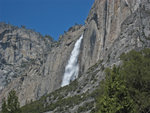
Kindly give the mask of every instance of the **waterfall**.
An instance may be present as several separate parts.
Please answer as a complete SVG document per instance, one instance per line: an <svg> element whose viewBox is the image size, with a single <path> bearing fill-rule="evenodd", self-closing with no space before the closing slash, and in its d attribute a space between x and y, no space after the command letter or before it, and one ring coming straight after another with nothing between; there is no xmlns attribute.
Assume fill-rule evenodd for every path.
<svg viewBox="0 0 150 113"><path fill-rule="evenodd" d="M81 37L77 40L71 53L70 59L69 59L68 63L65 68L65 71L63 79L61 86L61 87L65 86L69 84L71 80L75 80L78 76L79 68L78 61L78 57L79 55L81 42L83 38L83 35L81 35Z"/></svg>

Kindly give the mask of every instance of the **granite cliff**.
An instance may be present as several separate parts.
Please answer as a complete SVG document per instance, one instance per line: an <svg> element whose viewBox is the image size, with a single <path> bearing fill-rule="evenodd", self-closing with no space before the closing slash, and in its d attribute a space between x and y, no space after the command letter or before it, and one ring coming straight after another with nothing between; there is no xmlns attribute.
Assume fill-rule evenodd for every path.
<svg viewBox="0 0 150 113"><path fill-rule="evenodd" d="M1 80L0 84L1 88L0 93L1 97L7 96L8 92L13 89L16 89L19 93L18 92L19 99L23 101L21 101L21 105L23 105L27 102L33 100L35 100L48 93L49 93L58 88L60 88L60 84L61 84L65 66L69 57L75 42L81 35L84 27L80 25L70 28L68 32L62 36L61 35L58 42L54 42L51 37L48 36L44 37L37 33L32 30L27 30L24 28L20 28L9 25L2 23L0 24L1 28L1 44L0 42L1 48L0 46L1 54Z"/></svg>
<svg viewBox="0 0 150 113"><path fill-rule="evenodd" d="M71 106L67 104L61 107L64 110L60 110L60 106L58 106L52 109L48 109L43 111L56 112L77 112L79 107L92 103L96 100L92 97L92 92L96 89L100 82L105 77L104 70L106 67L110 67L115 64L118 65L121 63L119 56L123 53L125 53L133 49L138 50L146 47L150 48L150 31L149 33L150 25L150 0L95 0L90 12L83 26L79 25L74 26L69 29L64 35L60 36L59 41L55 42L47 37L43 37L38 33L31 30L27 30L23 28L18 28L2 23L0 25L0 54L1 58L0 73L0 97L5 97L11 89L16 89L21 105L24 105L34 100L40 99L41 96L49 94L42 101L43 106L49 106L53 103L57 103L64 99L68 98L72 99L73 98L78 99L83 101L73 102ZM83 33L83 40L81 44L79 59L80 70L79 71L79 78L70 84L70 85L63 88L60 88L63 76L68 59L76 41ZM91 111L91 109L87 109L86 113ZM92 107L95 108L94 103Z"/></svg>

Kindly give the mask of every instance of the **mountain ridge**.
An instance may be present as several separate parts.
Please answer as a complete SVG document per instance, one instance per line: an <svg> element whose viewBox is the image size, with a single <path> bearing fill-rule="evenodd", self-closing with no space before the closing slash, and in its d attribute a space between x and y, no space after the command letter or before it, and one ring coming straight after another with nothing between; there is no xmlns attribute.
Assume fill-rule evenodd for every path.
<svg viewBox="0 0 150 113"><path fill-rule="evenodd" d="M121 62L119 57L122 53L126 53L133 49L138 50L145 48L145 47L150 48L150 42L149 38L150 34L149 31L150 27L149 23L150 17L149 10L150 12L150 2L143 0L131 0L127 2L126 0L119 1L111 0L95 0L95 3L94 3L87 19L84 26L77 26L73 27L67 32L64 35L60 36L60 40L58 42L54 43L54 47L47 48L46 46L47 40L45 41L40 40L34 36L30 38L38 43L34 48L30 50L30 46L27 41L21 44L28 44L23 46L28 53L24 54L23 58L26 58L26 56L31 57L30 52L40 54L39 57L37 56L33 62L29 65L27 64L28 67L23 74L23 79L21 75L7 85L0 94L1 97L5 97L11 89L16 89L21 105L25 105L25 104L38 99L44 95L48 94L52 92L57 89L60 90L60 95L58 97L62 95L68 97L75 97L79 99L85 94L90 95L98 86L101 81L105 78L104 69L108 67L112 67L114 64L119 66ZM59 89L61 84L64 71L71 52L76 41L83 33L83 39L78 60L80 69L79 72L79 78L75 81L78 84L76 88L73 84L64 88ZM64 107L71 112L77 112L79 106L76 105L72 108ZM58 101L60 100L56 98L51 97L47 97L48 105L52 102ZM9 38L7 31L4 35L0 35L0 39L5 42L5 40ZM95 100L89 97L88 99L77 104L87 103ZM14 50L12 46L6 48L10 54ZM6 61L12 62L13 60L9 58L9 53L4 58L8 58ZM0 71L4 72L7 70L7 66L5 65ZM27 34L23 33L19 38L21 39L23 36L29 38ZM20 54L22 55L25 52L21 50ZM9 33L12 34L17 32L15 31ZM33 52L36 50L39 50L38 49L42 51ZM72 90L64 92L68 89L67 88ZM11 37L11 39L15 39L17 36L17 34L15 38ZM2 44L0 50L4 47ZM56 109L52 109L57 112L57 106ZM53 45L50 41L48 44ZM46 53L42 52L46 49ZM8 74L9 77L12 74ZM5 56L5 54L1 55Z"/></svg>

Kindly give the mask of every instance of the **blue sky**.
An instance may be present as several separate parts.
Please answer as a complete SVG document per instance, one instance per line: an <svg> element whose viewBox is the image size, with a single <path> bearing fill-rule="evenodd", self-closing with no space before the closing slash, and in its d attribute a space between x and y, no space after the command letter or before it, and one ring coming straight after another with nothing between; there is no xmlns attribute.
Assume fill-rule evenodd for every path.
<svg viewBox="0 0 150 113"><path fill-rule="evenodd" d="M64 33L64 31L67 31L69 27L70 27L76 23L80 24L84 24L84 22L91 8L94 1L95 0L0 0L0 21L1 21L12 24L18 26L24 25L27 27L25 28L33 29L38 32L39 32L43 35L47 35L46 34L50 35L57 40L59 36L60 35Z"/></svg>

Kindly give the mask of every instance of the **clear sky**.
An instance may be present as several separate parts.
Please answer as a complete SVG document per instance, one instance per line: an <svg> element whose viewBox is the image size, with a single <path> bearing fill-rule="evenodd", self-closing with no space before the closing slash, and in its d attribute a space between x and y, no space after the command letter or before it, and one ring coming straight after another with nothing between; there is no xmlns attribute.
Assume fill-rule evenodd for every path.
<svg viewBox="0 0 150 113"><path fill-rule="evenodd" d="M85 19L86 19L94 1L95 0L0 0L0 21L2 21L8 23L8 22L13 25L19 26L24 25L27 27L25 28L33 29L38 32L39 32L43 35L47 35L46 34L50 35L56 40L58 39L59 35L63 34L65 30L66 31L67 31L69 27L70 27L76 23L79 24L84 24Z"/></svg>

